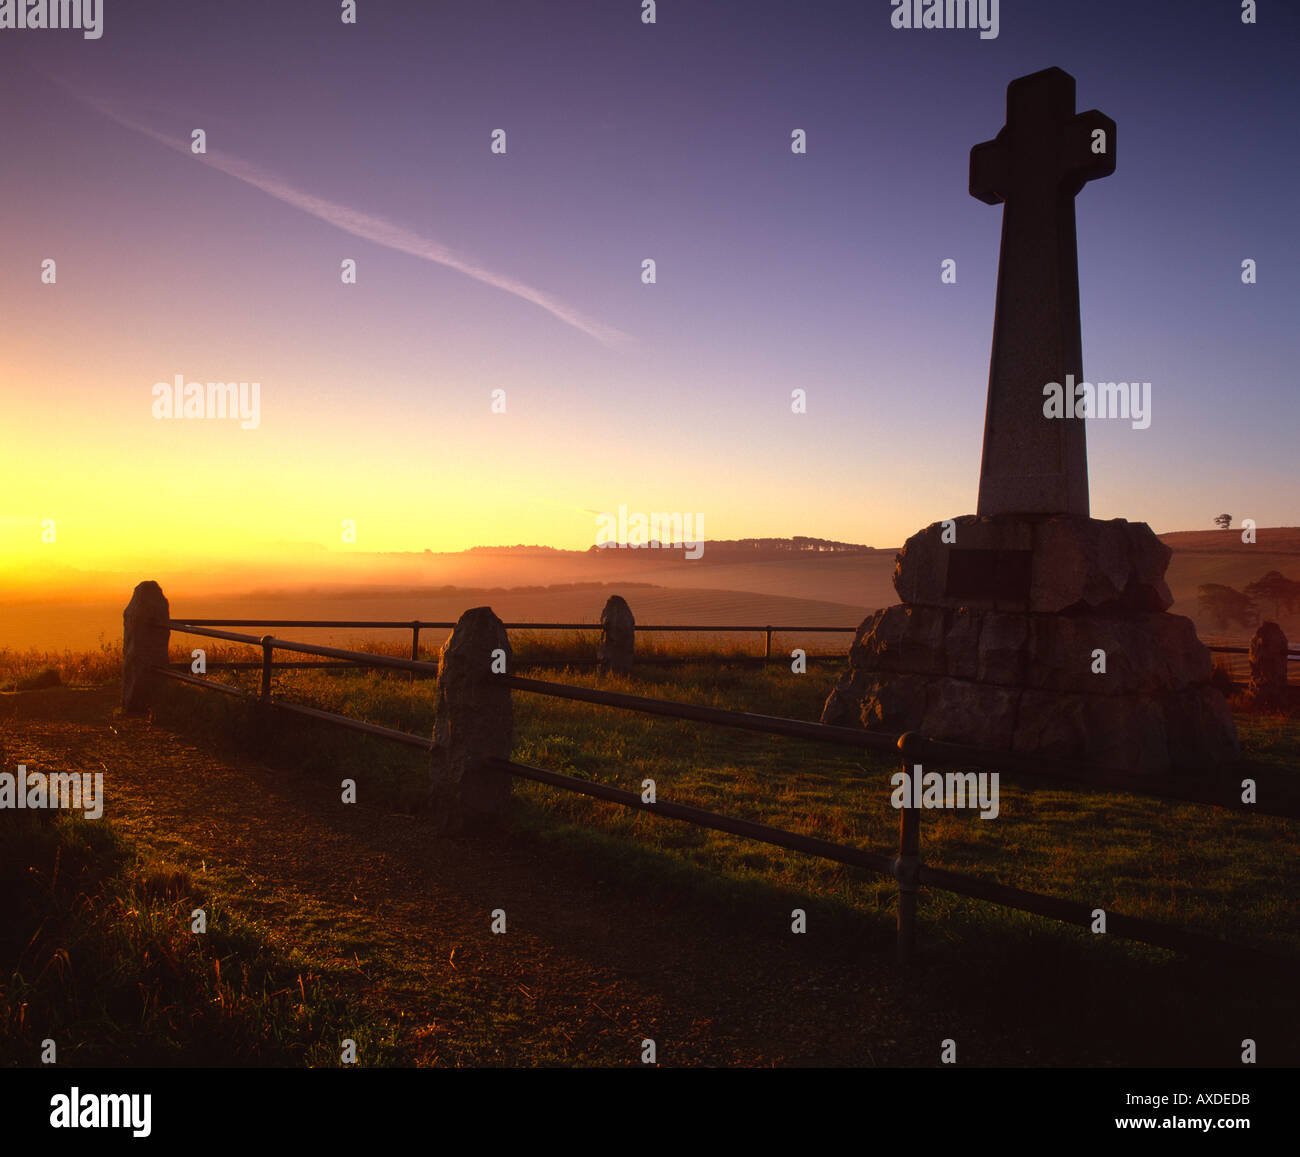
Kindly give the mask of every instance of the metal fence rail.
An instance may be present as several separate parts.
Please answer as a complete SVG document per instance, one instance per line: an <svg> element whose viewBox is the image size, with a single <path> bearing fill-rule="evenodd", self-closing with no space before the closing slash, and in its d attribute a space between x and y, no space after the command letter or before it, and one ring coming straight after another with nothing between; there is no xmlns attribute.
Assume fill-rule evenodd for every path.
<svg viewBox="0 0 1300 1157"><path fill-rule="evenodd" d="M645 803L637 793L580 780L562 774L506 760L486 760L485 765L497 771L647 812L751 839L886 875L896 874L895 858L688 806L666 802ZM1084 903L1050 897L952 871L919 865L918 883L1077 926L1090 927L1094 920L1093 909ZM1107 912L1107 934L1191 954L1240 959L1240 949L1232 944L1149 920ZM1264 954L1272 962L1283 963L1285 959Z"/></svg>
<svg viewBox="0 0 1300 1157"><path fill-rule="evenodd" d="M900 961L910 959L914 945L917 890L924 885L1073 924L1089 927L1094 912L1086 905L921 865L919 848L920 809L905 801L900 811L899 852L894 858L671 802L648 804L632 792L501 759L487 759L480 767L671 818L894 876L899 887L898 944ZM900 753L905 773L923 761L944 765L995 766L1032 776L1044 774L1174 801L1231 806L1236 797L1208 798L1152 790L1154 784L1102 773L1085 765L1058 760L1052 769L1026 756L928 740L909 732L902 736L722 709L503 674L491 678L513 690L810 741ZM358 665L436 675L437 664L221 630L204 622L171 620L169 629L261 647L261 688L256 700L265 706L427 751L434 749L433 740L271 697L273 656L276 650L335 658ZM1107 912L1109 934L1183 952L1278 964L1280 957L1154 922ZM152 668L170 680L252 699L246 692L161 665ZM1250 807L1255 814L1297 814Z"/></svg>
<svg viewBox="0 0 1300 1157"><path fill-rule="evenodd" d="M880 750L896 749L899 735L750 713L583 687L517 676L501 675L498 679L513 689L560 698L778 735Z"/></svg>
<svg viewBox="0 0 1300 1157"><path fill-rule="evenodd" d="M1078 761L956 744L923 738L916 748L915 761L948 766L966 766L1022 774L1028 778L1105 788L1172 802L1212 805L1248 814L1300 818L1300 803L1246 804L1241 801L1239 783L1222 777L1196 780L1186 776L1145 775L1140 778L1112 773ZM510 675L496 676L517 690L790 737L877 750L892 749L900 738L897 734L752 714ZM262 670L262 696L269 699L273 669L292 665L274 663L274 650L312 654L339 660L335 663L302 665L326 668L381 668L437 676L438 662L405 659L314 644L237 633L198 625L193 621L170 620L169 629L261 647L262 661L241 668Z"/></svg>
<svg viewBox="0 0 1300 1157"><path fill-rule="evenodd" d="M457 624L452 621L400 620L303 620L207 619L190 618L170 620L177 630L182 624L206 627L243 626L313 628L375 629L454 628ZM707 632L723 633L732 632L761 633L770 630L777 633L857 633L857 626L764 626L641 624L634 626L637 631ZM522 621L502 623L507 630L531 629L600 632L600 622L557 623Z"/></svg>
<svg viewBox="0 0 1300 1157"><path fill-rule="evenodd" d="M358 620L193 618L171 620L171 629L184 630L188 627L211 628L238 626L268 628L390 629L411 631L411 659L418 660L420 631L434 629L452 630L456 624L450 621L418 620ZM638 624L633 629L641 632L747 633L756 633L765 635L764 663L771 660L774 634L854 634L858 628L849 626L786 626L760 625ZM509 622L503 624L506 630L568 631L600 632L600 623ZM642 662L673 663L690 660L660 659L641 659ZM807 656L816 662L818 656Z"/></svg>
<svg viewBox="0 0 1300 1157"><path fill-rule="evenodd" d="M206 633L198 628L216 628L236 626L267 628L406 630L411 632L411 660L418 661L421 630L452 630L456 625L453 621L433 620L359 620L190 618L170 620L171 629L181 631L196 627L192 633ZM772 661L773 636L808 634L857 634L858 626L812 626L762 625L635 624L634 632L708 633L713 634L740 633L765 635L763 656L722 656L722 660L733 663L766 663ZM600 632L601 624L588 622L503 622L506 630ZM638 663L660 665L683 665L699 660L689 657L640 657ZM1223 645L1206 645L1209 652L1242 657L1250 652L1248 647ZM595 665L598 661L590 657L528 663L532 665ZM806 655L806 662L834 661L842 656ZM1288 651L1288 663L1300 664L1300 648ZM1227 663L1228 674L1235 679L1237 673L1235 659L1230 657ZM213 634L209 637L241 640L232 635ZM216 669L233 666L219 661L211 665ZM707 661L719 657L701 654L699 659ZM1295 677L1300 671L1299 665L1289 673Z"/></svg>
<svg viewBox="0 0 1300 1157"><path fill-rule="evenodd" d="M1106 788L1170 802L1203 804L1250 814L1300 819L1300 805L1242 804L1239 783L1221 778L1209 781L1153 775L1137 778L1110 772L1082 762L919 738L913 750L914 761L947 767L964 766L1012 773L1039 780ZM511 675L498 675L496 679L519 691L794 738L880 751L895 750L900 734L768 716ZM263 650L262 661L244 667L262 671L262 698L270 698L274 651L305 652L349 661L335 664L309 664L313 667L381 668L437 675L438 664L261 636L245 635L203 627L173 625L174 630L257 646Z"/></svg>

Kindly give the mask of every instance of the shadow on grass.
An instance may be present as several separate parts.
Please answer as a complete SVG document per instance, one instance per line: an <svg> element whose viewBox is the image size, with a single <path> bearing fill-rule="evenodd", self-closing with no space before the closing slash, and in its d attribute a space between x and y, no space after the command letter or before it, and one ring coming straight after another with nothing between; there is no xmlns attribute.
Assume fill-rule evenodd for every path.
<svg viewBox="0 0 1300 1157"><path fill-rule="evenodd" d="M855 975L895 1008L898 1019L889 1030L911 1044L881 1051L888 1063L934 1064L941 1039L958 1040L964 1063L1014 1065L1232 1066L1239 1063L1243 1039L1258 1041L1261 1065L1295 1064L1300 1052L1288 1025L1294 1023L1296 1001L1290 977L1179 956L973 901L945 901L942 923L925 917L937 898L923 892L919 956L905 972L893 965L893 882L853 869L842 869L850 897L796 891L763 878L761 856L752 870L710 870L686 855L698 830L681 825L684 837L676 849L654 849L593 826L559 820L535 785L519 790L509 832L458 847L490 857L506 846L556 896L587 896L598 883L606 902L633 912L648 906L671 910L682 935L710 944L715 967L741 987L753 968L777 963L791 981L818 976L822 992ZM271 729L251 706L177 687L178 696L158 719L218 738L230 749L254 752L269 763L364 779L384 804L416 811L423 801L427 756L291 716L278 718ZM842 1042L834 1042L818 1063L860 1063ZM581 944L595 968L613 967L609 952L587 940ZM791 934L793 909L803 909L814 935ZM567 928L559 923L552 934L563 947ZM324 815L320 822L342 829L341 821ZM677 824L647 816L639 822Z"/></svg>
<svg viewBox="0 0 1300 1157"><path fill-rule="evenodd" d="M217 903L184 870L168 863L142 860L107 820L88 821L73 813L0 809L0 966L6 981L0 988L0 1064L8 1066L201 1066L338 1064L337 1042L345 1035L357 1040L361 1056L394 1064L403 1057L391 1035L377 1025L358 1021L339 992L346 978L297 970ZM204 911L206 932L194 931L194 911Z"/></svg>

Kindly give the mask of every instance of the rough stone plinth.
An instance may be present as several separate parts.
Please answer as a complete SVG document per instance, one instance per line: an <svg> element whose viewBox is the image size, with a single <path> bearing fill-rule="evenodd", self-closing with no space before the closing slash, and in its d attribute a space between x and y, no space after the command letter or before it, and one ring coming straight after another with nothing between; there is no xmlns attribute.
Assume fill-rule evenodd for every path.
<svg viewBox="0 0 1300 1157"><path fill-rule="evenodd" d="M632 670L634 658L635 640L635 619L627 603L621 596L613 595L607 601L601 615L602 638L598 648L598 660L600 671L607 672L626 673Z"/></svg>
<svg viewBox="0 0 1300 1157"><path fill-rule="evenodd" d="M1085 761L1109 770L1156 772L1215 764L1236 752L1235 729L1224 698L1211 685L1212 663L1189 618L1156 612L1046 614L899 605L879 611L863 621L850 651L850 669L827 698L822 722L899 732L915 731L932 739Z"/></svg>
<svg viewBox="0 0 1300 1157"><path fill-rule="evenodd" d="M827 701L823 722L897 732L912 730L931 738L973 746L1084 761L1104 770L1143 773L1214 766L1236 754L1235 729L1224 698L1210 686L1195 686L1176 691L1125 696L1058 692L923 675L865 675L860 679L860 701L841 684Z"/></svg>
<svg viewBox="0 0 1300 1157"><path fill-rule="evenodd" d="M1090 610L1163 611L1174 601L1163 576L1173 552L1144 524L1121 519L1101 520L1065 515L984 517L967 515L933 524L909 538L897 558L893 582L904 604L1050 613ZM1028 552L1028 590L1004 590L991 597L953 591L950 572L955 551L965 552L965 562L985 552L990 559Z"/></svg>
<svg viewBox="0 0 1300 1157"><path fill-rule="evenodd" d="M429 795L434 825L439 831L450 834L492 826L504 818L509 806L512 782L508 775L479 768L479 760L491 757L508 759L511 753L513 720L510 690L494 678L494 669L508 672L512 651L504 625L489 607L466 610L441 650L437 683Z"/></svg>
<svg viewBox="0 0 1300 1157"><path fill-rule="evenodd" d="M1192 620L1171 614L1137 613L1125 615L1046 615L897 605L875 613L862 623L849 654L853 668L877 672L941 676L1044 690L1106 695L1125 695L1179 690L1192 684L1208 683L1212 674L1211 653L1199 642Z"/></svg>
<svg viewBox="0 0 1300 1157"><path fill-rule="evenodd" d="M1252 702L1261 707L1282 708L1287 700L1288 640L1277 622L1265 621L1250 640L1249 657L1251 675L1247 693Z"/></svg>
<svg viewBox="0 0 1300 1157"><path fill-rule="evenodd" d="M125 713L134 714L145 713L152 704L163 678L152 668L168 664L170 604L155 581L146 581L138 584L123 615L123 661L122 706Z"/></svg>

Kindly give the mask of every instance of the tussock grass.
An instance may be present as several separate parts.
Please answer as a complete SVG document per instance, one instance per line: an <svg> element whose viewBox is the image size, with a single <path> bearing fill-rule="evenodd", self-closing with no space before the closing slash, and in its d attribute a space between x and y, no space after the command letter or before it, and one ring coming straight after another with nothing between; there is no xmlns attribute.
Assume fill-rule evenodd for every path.
<svg viewBox="0 0 1300 1157"><path fill-rule="evenodd" d="M120 640L109 643L102 639L97 650L52 652L33 648L22 652L0 647L0 691L31 690L60 684L76 686L100 685L121 679L122 649ZM52 682L49 672L53 672L58 678Z"/></svg>
<svg viewBox="0 0 1300 1157"><path fill-rule="evenodd" d="M59 671L56 667L47 666L33 674L18 679L14 684L13 689L19 691L30 691L47 689L59 686L63 683Z"/></svg>
<svg viewBox="0 0 1300 1157"><path fill-rule="evenodd" d="M75 812L0 810L0 1065L40 1065L46 1039L55 1041L59 1065L336 1065L340 1038L356 1039L360 1055L380 1065L402 1060L388 1030L359 1018L344 995L346 980L292 962L274 950L183 869L165 861L142 858L107 820L88 821ZM191 932L191 915L197 907L207 911L207 933Z"/></svg>

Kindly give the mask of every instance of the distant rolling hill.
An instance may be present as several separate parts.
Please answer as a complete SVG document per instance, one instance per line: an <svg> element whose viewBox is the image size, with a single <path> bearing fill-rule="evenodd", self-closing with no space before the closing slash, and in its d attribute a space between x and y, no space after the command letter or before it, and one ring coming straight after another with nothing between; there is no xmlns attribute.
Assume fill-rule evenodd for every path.
<svg viewBox="0 0 1300 1157"><path fill-rule="evenodd" d="M1175 599L1172 611L1195 619L1203 638L1219 641L1243 642L1252 632L1237 626L1225 630L1201 618L1197 600L1197 588L1202 584L1218 583L1242 590L1251 582L1274 570L1300 582L1300 527L1257 528L1254 544L1242 543L1241 529L1175 532L1159 536L1174 552L1167 575L1167 580ZM1300 644L1300 616L1282 614L1277 618L1292 644Z"/></svg>
<svg viewBox="0 0 1300 1157"><path fill-rule="evenodd" d="M99 638L121 640L121 614L136 580L157 578L179 617L453 619L470 606L489 604L506 620L595 622L609 593L623 593L642 623L856 625L868 612L898 601L891 582L896 548L853 547L836 551L759 549L747 556L737 547L711 554L707 543L703 560L685 560L680 550L563 551L546 548L485 548L453 554L329 555L270 586L251 571L231 568L100 576L93 593L21 591L0 592L0 647L48 649L93 648ZM1204 639L1219 642L1243 642L1251 633L1238 628L1225 632L1198 617L1197 586L1220 582L1239 589L1273 569L1300 581L1300 527L1258 528L1254 544L1242 544L1240 529L1174 532L1160 536L1175 551L1167 576L1175 601L1172 611L1194 618ZM1281 624L1292 640L1300 643L1300 616L1282 617ZM846 636L824 636L825 642L847 643Z"/></svg>

